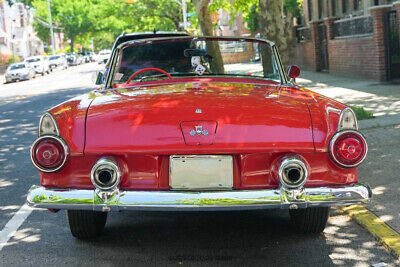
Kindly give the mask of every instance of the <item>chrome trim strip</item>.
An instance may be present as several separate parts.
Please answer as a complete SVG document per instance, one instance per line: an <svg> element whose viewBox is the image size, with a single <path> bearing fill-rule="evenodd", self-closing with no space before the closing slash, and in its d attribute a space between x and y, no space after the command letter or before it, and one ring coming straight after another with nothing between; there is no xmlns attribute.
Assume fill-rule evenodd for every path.
<svg viewBox="0 0 400 267"><path fill-rule="evenodd" d="M360 132L353 130L344 130L342 131L336 132L331 139L329 145L329 154L332 159L333 159L334 163L341 167L348 168L353 168L359 166L365 159L368 153L368 146L367 142L365 138ZM353 133L358 135L362 138L365 143L366 149L364 158L358 163L353 165L348 165L340 163L335 156L333 152L333 147L335 142L338 137L346 133Z"/></svg>
<svg viewBox="0 0 400 267"><path fill-rule="evenodd" d="M280 55L277 48L275 44L272 47L273 53L276 61L278 65L281 78L281 84L288 84L287 76L284 70L284 69Z"/></svg>
<svg viewBox="0 0 400 267"><path fill-rule="evenodd" d="M244 210L251 209L285 208L289 209L298 208L303 208L313 206L342 206L361 203L367 203L370 199L372 195L369 186L362 184L355 184L351 186L343 186L321 187L305 188L301 190L286 190L282 188L275 189L255 190L206 191L195 192L181 191L122 191L116 190L109 192L94 190L66 189L47 189L44 187L33 185L29 191L27 197L27 201L28 205L40 208L63 209L96 210L106 211L117 210L182 210L186 209L193 210L225 210L240 209Z"/></svg>
<svg viewBox="0 0 400 267"><path fill-rule="evenodd" d="M67 144L61 137L57 136L47 135L43 135L35 140L30 149L30 157L33 164L37 169L43 172L50 173L55 172L61 169L65 166L68 159L69 159L69 155L70 153L69 148ZM33 158L33 148L35 147L36 143L45 138L49 138L54 139L59 142L60 142L64 150L64 154L65 156L63 161L61 165L58 167L54 169L44 169L36 164Z"/></svg>

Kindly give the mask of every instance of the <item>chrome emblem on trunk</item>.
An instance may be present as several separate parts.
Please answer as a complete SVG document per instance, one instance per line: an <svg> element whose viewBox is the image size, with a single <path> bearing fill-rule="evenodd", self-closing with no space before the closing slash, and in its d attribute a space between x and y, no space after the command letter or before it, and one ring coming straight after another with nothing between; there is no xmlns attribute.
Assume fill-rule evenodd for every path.
<svg viewBox="0 0 400 267"><path fill-rule="evenodd" d="M207 136L209 134L207 130L203 130L202 127L202 126L195 126L195 130L191 130L189 133L191 136L195 136L197 134L198 136L202 135Z"/></svg>

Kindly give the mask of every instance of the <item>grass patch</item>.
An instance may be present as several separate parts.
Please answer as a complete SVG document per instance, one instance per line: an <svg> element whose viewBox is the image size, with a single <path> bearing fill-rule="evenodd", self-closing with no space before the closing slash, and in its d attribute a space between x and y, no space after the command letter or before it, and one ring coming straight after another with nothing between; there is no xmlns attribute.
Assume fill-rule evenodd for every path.
<svg viewBox="0 0 400 267"><path fill-rule="evenodd" d="M358 120L361 120L375 118L375 117L371 112L366 110L362 107L354 106L350 106L351 108L355 113Z"/></svg>

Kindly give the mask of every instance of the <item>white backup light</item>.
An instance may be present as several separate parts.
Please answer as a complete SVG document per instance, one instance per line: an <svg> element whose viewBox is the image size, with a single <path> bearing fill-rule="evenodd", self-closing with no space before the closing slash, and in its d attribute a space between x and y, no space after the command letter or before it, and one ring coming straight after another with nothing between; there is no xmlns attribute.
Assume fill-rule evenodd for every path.
<svg viewBox="0 0 400 267"><path fill-rule="evenodd" d="M339 121L338 123L338 127L337 131L348 130L358 130L358 124L356 116L354 112L351 108L347 107L348 108L343 109L340 115Z"/></svg>
<svg viewBox="0 0 400 267"><path fill-rule="evenodd" d="M59 131L55 120L50 113L45 113L41 118L39 124L39 136L48 135L52 135L59 136Z"/></svg>

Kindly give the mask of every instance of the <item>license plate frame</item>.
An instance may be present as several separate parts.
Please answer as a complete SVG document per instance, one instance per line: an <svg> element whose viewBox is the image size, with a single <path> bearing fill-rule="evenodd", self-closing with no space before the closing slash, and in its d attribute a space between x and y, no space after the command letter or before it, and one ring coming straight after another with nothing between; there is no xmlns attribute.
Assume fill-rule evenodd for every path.
<svg viewBox="0 0 400 267"><path fill-rule="evenodd" d="M233 187L233 159L231 155L170 155L169 178L169 185L172 190L186 190L190 191L211 190L231 190Z"/></svg>

